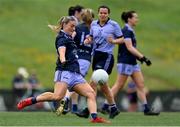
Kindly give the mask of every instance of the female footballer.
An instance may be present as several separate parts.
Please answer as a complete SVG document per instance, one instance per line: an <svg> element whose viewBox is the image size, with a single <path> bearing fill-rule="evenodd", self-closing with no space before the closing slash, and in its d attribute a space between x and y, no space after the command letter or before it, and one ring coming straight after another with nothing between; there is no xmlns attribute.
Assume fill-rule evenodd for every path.
<svg viewBox="0 0 180 127"><path fill-rule="evenodd" d="M140 52L139 51L136 47L137 44L135 35L134 28L137 25L138 21L138 16L136 12L134 11L126 11L128 12L123 12L121 17L125 24L124 28L122 30L124 38L124 41L125 43L119 45L118 56L118 61L117 66L118 74L117 79L111 90L113 94L114 98L116 96L119 90L123 88L128 77L131 76L131 77L136 85L139 99L142 101L144 108L144 114L147 115L159 115L159 112L156 112L152 110L148 107L144 85L144 80L140 67L137 63L136 59L140 61L141 63L145 62L147 66L150 66L151 65L151 61Z"/></svg>
<svg viewBox="0 0 180 127"><path fill-rule="evenodd" d="M72 38L72 35L75 30L76 22L74 18L70 16L66 16L68 17L64 17L60 20L59 27L59 33L57 37L56 38L55 45L58 57L57 60L56 65L56 70L54 80L55 84L54 88L54 92L47 92L43 93L36 97L33 97L25 99L21 101L17 104L17 108L20 110L27 106L40 102L49 101L60 101L65 95L67 89L71 90L69 91L74 91L83 96L87 97L89 111L90 111L92 119L91 122L96 123L106 123L110 121L104 120L104 119L97 116L97 109L95 93L91 87L80 74L79 65L77 57L77 48L75 43Z"/></svg>
<svg viewBox="0 0 180 127"><path fill-rule="evenodd" d="M94 47L93 48L94 52L92 66L93 71L97 70L98 69L104 69L110 75L114 64L114 59L113 54L114 44L118 44L123 43L123 37L120 26L119 26L117 22L114 21L109 18L110 11L109 7L105 6L100 6L98 9L98 15L99 19L94 21L91 23L90 36L88 36L84 42L86 44L94 43ZM104 94L109 104L110 105L107 104L102 107L102 111L107 105L110 107L109 118L113 118L117 115L119 114L119 110L117 108L115 103L114 98L107 83L101 85L101 90ZM92 81L91 81L90 85L92 86L95 91L97 91L97 84Z"/></svg>
<svg viewBox="0 0 180 127"><path fill-rule="evenodd" d="M80 72L83 77L85 77L87 75L91 62L91 56L93 45L94 44L90 44L86 45L84 43L85 38L86 40L86 36L88 36L90 32L90 28L91 22L92 22L94 17L94 13L92 9L85 9L82 11L81 20L82 18L82 23L77 25L75 29L76 35L75 34L74 40L77 46L78 50L77 52L78 56L78 60L80 67ZM72 103L71 112L73 113L77 113L78 109L77 103L78 103L78 94L77 94L73 92L73 94L77 96L77 97L73 98L70 98L72 99ZM66 92L68 93L65 98L64 100L66 101L65 104L63 114L66 114L69 110L68 103L70 99L69 98L72 97L72 93L70 93Z"/></svg>

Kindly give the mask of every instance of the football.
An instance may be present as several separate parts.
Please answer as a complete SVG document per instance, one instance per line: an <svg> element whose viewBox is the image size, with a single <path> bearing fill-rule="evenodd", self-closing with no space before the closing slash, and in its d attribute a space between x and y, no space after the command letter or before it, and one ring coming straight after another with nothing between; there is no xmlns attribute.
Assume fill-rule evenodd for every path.
<svg viewBox="0 0 180 127"><path fill-rule="evenodd" d="M102 85L108 82L109 76L106 71L102 69L97 69L99 70L95 70L92 75L91 80L96 83L100 85Z"/></svg>

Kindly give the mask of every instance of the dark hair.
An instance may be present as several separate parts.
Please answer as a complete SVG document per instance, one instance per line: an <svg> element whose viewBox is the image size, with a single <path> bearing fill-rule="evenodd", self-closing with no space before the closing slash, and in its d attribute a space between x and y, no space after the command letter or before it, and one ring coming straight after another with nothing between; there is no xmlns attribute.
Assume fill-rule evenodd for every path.
<svg viewBox="0 0 180 127"><path fill-rule="evenodd" d="M128 18L132 18L134 13L137 13L134 11L126 11L128 12L123 12L121 15L121 19L126 23L128 23Z"/></svg>
<svg viewBox="0 0 180 127"><path fill-rule="evenodd" d="M81 12L84 8L83 6L77 5L74 7L74 12L79 11L77 12Z"/></svg>
<svg viewBox="0 0 180 127"><path fill-rule="evenodd" d="M68 13L69 16L74 16L75 12L74 9L75 9L72 5L70 8L69 6Z"/></svg>
<svg viewBox="0 0 180 127"><path fill-rule="evenodd" d="M98 7L98 12L99 12L101 8L106 8L107 9L109 14L110 14L110 8L109 7L105 5L102 5Z"/></svg>
<svg viewBox="0 0 180 127"><path fill-rule="evenodd" d="M74 16L76 11L79 12L80 12L85 8L79 5L75 5L77 6L73 6L69 7L68 12L69 17L70 16Z"/></svg>

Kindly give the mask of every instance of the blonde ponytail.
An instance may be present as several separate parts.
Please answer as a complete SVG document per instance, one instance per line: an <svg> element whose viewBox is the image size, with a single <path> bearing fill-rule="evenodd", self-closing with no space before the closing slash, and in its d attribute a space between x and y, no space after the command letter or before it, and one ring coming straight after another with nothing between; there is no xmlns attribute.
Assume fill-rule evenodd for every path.
<svg viewBox="0 0 180 127"><path fill-rule="evenodd" d="M59 33L59 32L63 27L63 22L66 17L64 15L63 18L62 16L58 22L58 25L54 25L48 24L48 27L53 31L57 33Z"/></svg>

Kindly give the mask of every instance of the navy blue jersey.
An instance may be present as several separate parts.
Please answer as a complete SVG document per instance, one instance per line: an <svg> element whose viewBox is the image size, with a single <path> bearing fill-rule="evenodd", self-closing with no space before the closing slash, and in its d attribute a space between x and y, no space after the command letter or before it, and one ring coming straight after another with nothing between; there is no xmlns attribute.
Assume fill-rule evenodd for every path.
<svg viewBox="0 0 180 127"><path fill-rule="evenodd" d="M74 72L80 73L78 60L77 51L77 47L75 43L70 35L68 35L62 31L61 30L56 38L55 45L57 51L58 57L56 64L57 66L56 65L56 70L62 70L60 71L64 70ZM58 48L60 47L66 47L66 51L65 55L66 61L65 65L62 65L62 63L60 61Z"/></svg>
<svg viewBox="0 0 180 127"><path fill-rule="evenodd" d="M78 57L79 59L83 59L87 60L91 62L91 54L93 46L93 44L88 44L88 45L86 44L85 46L84 41L85 40L87 35L89 35L90 31L89 28L84 24L86 23L83 23L76 26L76 35L74 39L74 41L75 41L78 48Z"/></svg>
<svg viewBox="0 0 180 127"><path fill-rule="evenodd" d="M136 56L135 56L131 53L129 52L125 44L121 44L119 45L118 54L118 63L123 63L132 65L136 65L137 64L136 60ZM136 40L134 32L132 28L131 28L127 23L123 29L122 30L125 41L126 39L129 40L129 38L132 42L133 47L137 48L136 47Z"/></svg>

